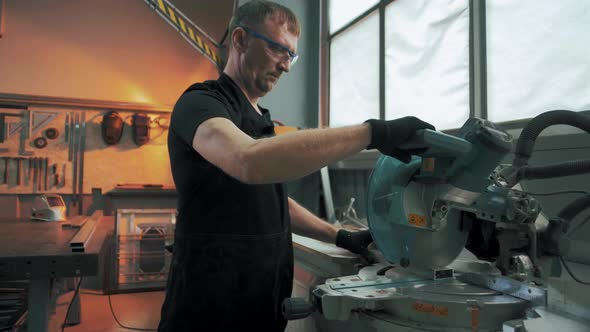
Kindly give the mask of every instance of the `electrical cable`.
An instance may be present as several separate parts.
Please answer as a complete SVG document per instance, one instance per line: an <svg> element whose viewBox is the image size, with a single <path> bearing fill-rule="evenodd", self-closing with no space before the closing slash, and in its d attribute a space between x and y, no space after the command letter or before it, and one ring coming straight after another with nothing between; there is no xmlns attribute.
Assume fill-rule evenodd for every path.
<svg viewBox="0 0 590 332"><path fill-rule="evenodd" d="M82 276L80 276L79 281L77 285L73 296L72 299L69 304L65 315L64 320L62 324L61 332L63 332L65 328L67 319L68 316L75 299L79 292L80 287L82 280Z"/></svg>
<svg viewBox="0 0 590 332"><path fill-rule="evenodd" d="M520 192L525 193L534 196L550 196L564 194L586 194L590 193L589 191L581 190L568 190L566 191L559 191L542 193L538 193L526 191L522 191Z"/></svg>
<svg viewBox="0 0 590 332"><path fill-rule="evenodd" d="M563 257L564 256L559 256L559 258L564 267L573 280L581 284L586 285L590 285L590 282L580 280L573 274L569 267L566 263Z"/></svg>
<svg viewBox="0 0 590 332"><path fill-rule="evenodd" d="M122 328L131 330L142 331L157 331L157 329L151 329L141 328L129 327L122 324L120 322L116 316L113 309L110 294L108 294L108 300L111 313L117 324ZM61 332L64 332L64 329L66 325L67 318L68 316L75 298L80 292L79 291L82 280L81 276L80 279L74 293L74 295L68 306L64 320L62 326ZM84 294L93 295L101 295L99 294L90 294L86 293ZM0 332L2 332L1 328Z"/></svg>
<svg viewBox="0 0 590 332"><path fill-rule="evenodd" d="M567 235L576 231L581 227L587 223L589 220L590 222L590 217L589 215L586 219L573 226L570 228L569 229L566 234Z"/></svg>
<svg viewBox="0 0 590 332"><path fill-rule="evenodd" d="M116 322L121 328L138 331L157 331L157 329L139 328L134 327L130 327L126 326L121 323L120 322L116 316L112 305L111 299L111 295L109 292L108 296L108 300L111 313Z"/></svg>

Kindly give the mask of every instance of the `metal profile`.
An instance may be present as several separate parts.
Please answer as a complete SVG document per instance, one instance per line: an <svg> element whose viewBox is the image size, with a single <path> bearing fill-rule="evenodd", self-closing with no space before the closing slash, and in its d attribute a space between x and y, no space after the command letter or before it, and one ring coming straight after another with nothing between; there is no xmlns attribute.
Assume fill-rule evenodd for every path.
<svg viewBox="0 0 590 332"><path fill-rule="evenodd" d="M105 109L139 111L154 113L170 113L174 105L168 105L148 104L101 100L69 98L31 95L11 94L0 93L0 107L7 108L11 108L27 110L31 106L41 106L77 108L92 108Z"/></svg>
<svg viewBox="0 0 590 332"><path fill-rule="evenodd" d="M84 252L87 244L95 230L96 229L97 221L96 219L87 219L83 225L70 242L70 246L73 252Z"/></svg>
<svg viewBox="0 0 590 332"><path fill-rule="evenodd" d="M498 292L525 300L530 302L534 305L543 306L547 306L547 291L542 288L506 277L485 275L476 273L462 273L456 278L461 281L497 291Z"/></svg>
<svg viewBox="0 0 590 332"><path fill-rule="evenodd" d="M95 211L92 216L84 218L78 224L82 225L80 229L72 239L70 242L70 246L73 252L85 252L85 249L95 231L97 224L99 220L102 215L102 211Z"/></svg>

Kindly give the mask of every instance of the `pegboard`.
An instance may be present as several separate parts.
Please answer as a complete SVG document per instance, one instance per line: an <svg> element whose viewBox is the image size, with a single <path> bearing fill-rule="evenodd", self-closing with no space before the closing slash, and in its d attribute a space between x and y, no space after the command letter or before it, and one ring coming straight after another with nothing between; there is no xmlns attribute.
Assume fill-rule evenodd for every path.
<svg viewBox="0 0 590 332"><path fill-rule="evenodd" d="M140 147L132 139L132 116L137 112L130 110L116 110L124 121L123 135L117 145L107 145L102 137L101 126L103 115L111 111L107 109L97 109L58 107L46 107L30 106L27 111L36 114L55 114L55 117L27 139L25 143L25 151L32 153L31 155L19 155L19 146L20 134L18 133L6 138L4 143L0 143L0 194L27 194L45 192L68 194L73 193L73 161L68 160L69 142L66 142L65 127L67 115L86 113L86 137L83 176L83 193L89 194L92 188L102 188L103 192L110 191L119 184L156 184L166 186L173 186L167 147L167 131L166 126L170 114L139 111L149 116L151 120L161 119L159 127L154 121L150 127L150 141ZM29 174L29 163L32 158L47 158L50 172L53 165L57 165L58 182L56 186L54 176L49 179L47 188L42 184L41 188L33 184L34 170ZM44 137L48 128L56 128L60 135L55 139L47 139L47 145L44 149L34 147L33 142L35 138ZM17 157L25 158L21 163L21 185L17 185ZM6 117L7 127L15 126L7 124L29 120L26 116L22 118ZM8 184L4 184L5 160L6 156L10 158L8 162ZM12 110L0 109L0 112L18 113L26 114L26 110ZM69 133L69 140L73 139L71 127Z"/></svg>

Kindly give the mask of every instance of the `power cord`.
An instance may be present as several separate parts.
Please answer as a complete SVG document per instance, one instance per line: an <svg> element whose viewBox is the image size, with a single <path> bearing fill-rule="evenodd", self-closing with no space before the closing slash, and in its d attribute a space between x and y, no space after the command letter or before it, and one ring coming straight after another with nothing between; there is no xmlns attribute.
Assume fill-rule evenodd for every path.
<svg viewBox="0 0 590 332"><path fill-rule="evenodd" d="M120 322L116 316L112 305L111 299L111 295L109 292L108 296L108 300L111 313L116 322L121 328L138 331L157 331L157 329L153 329L141 328L130 327L126 326L121 323Z"/></svg>
<svg viewBox="0 0 590 332"><path fill-rule="evenodd" d="M581 190L569 190L565 191L560 191L541 193L537 193L525 191L522 192L534 196L550 196L564 194L586 194L590 193L589 191ZM590 282L583 281L575 276L563 257L564 256L558 256L560 261L572 279L577 282L584 285L590 285ZM568 231L568 234L574 230L578 229L589 221L590 221L590 216L573 227Z"/></svg>
<svg viewBox="0 0 590 332"><path fill-rule="evenodd" d="M108 300L111 313L117 324L122 328L131 330L142 331L157 331L157 329L150 329L130 327L124 325L120 323L114 312L111 300L111 296L109 292L108 296ZM62 326L61 332L64 332L65 327L67 319L68 316L75 298L80 292L79 291L82 280L81 276L80 279L77 285L75 290L74 295L68 306L64 320ZM90 295L100 295L98 294L87 294ZM0 332L3 331L0 328Z"/></svg>
<svg viewBox="0 0 590 332"><path fill-rule="evenodd" d="M82 280L82 276L80 276L79 281L76 287L73 297L68 306L64 320L62 324L61 332L63 332L65 328L67 319L71 309L73 303L76 298L77 295L78 297L80 287Z"/></svg>
<svg viewBox="0 0 590 332"><path fill-rule="evenodd" d="M564 259L563 256L559 256L559 258L565 269L572 278L575 281L581 284L586 285L590 285L590 282L584 281L581 280L574 275Z"/></svg>
<svg viewBox="0 0 590 332"><path fill-rule="evenodd" d="M590 193L589 191L581 190L568 190L566 191L557 191L553 192L537 193L526 191L522 191L520 192L535 196L549 196L565 194L586 194Z"/></svg>

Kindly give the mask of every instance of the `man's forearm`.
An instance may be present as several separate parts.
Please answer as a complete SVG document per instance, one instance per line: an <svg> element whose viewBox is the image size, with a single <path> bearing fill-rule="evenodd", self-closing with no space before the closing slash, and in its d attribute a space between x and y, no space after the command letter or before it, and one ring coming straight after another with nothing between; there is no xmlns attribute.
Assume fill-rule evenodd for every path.
<svg viewBox="0 0 590 332"><path fill-rule="evenodd" d="M313 129L290 133L270 138L260 139L252 142L242 151L240 161L248 169L247 183L270 183L290 181L307 175L329 164L353 155L365 149L370 142L370 128L368 124L328 129Z"/></svg>
<svg viewBox="0 0 590 332"><path fill-rule="evenodd" d="M289 197L289 210L291 217L293 232L299 235L312 238L321 241L334 244L336 240L336 235L338 231L338 228L319 218Z"/></svg>

